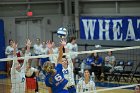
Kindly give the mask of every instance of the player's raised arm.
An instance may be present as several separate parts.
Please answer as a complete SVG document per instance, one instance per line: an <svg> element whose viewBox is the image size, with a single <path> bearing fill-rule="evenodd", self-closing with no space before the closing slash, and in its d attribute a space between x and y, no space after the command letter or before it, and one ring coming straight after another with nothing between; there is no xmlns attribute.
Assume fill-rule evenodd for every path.
<svg viewBox="0 0 140 93"><path fill-rule="evenodd" d="M28 39L27 39L26 43L27 51L26 49L26 54L29 54L30 52L31 43L33 43Z"/></svg>
<svg viewBox="0 0 140 93"><path fill-rule="evenodd" d="M60 43L61 43L61 44L59 48L58 60L57 61L58 63L62 64L62 59L64 47L66 44L66 42L63 38Z"/></svg>
<svg viewBox="0 0 140 93"><path fill-rule="evenodd" d="M32 42L28 39L27 38L26 44L25 44L27 49L26 50L25 57L29 56L30 56L30 50L31 44ZM30 58L25 58L24 61L24 62L21 68L22 69L26 68L26 65L29 59Z"/></svg>
<svg viewBox="0 0 140 93"><path fill-rule="evenodd" d="M52 49L54 42L53 42L49 40L45 43L47 44L47 48L49 49L48 54L53 54L53 50Z"/></svg>
<svg viewBox="0 0 140 93"><path fill-rule="evenodd" d="M14 56L18 56L16 54L17 45L19 44L16 44L14 41L12 45L12 46L14 50L13 53Z"/></svg>
<svg viewBox="0 0 140 93"><path fill-rule="evenodd" d="M16 52L17 47L18 43L17 45L14 41L12 44L13 50L14 48L13 54L15 59L13 61L12 68L14 68L16 64L17 62L18 64Z"/></svg>

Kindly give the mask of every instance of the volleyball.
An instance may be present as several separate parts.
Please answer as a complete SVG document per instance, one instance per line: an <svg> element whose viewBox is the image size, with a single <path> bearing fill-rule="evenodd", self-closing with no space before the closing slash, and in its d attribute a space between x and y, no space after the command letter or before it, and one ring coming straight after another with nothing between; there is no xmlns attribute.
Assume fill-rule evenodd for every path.
<svg viewBox="0 0 140 93"><path fill-rule="evenodd" d="M62 27L58 29L57 32L57 36L60 38L66 38L68 34L68 32L66 28Z"/></svg>

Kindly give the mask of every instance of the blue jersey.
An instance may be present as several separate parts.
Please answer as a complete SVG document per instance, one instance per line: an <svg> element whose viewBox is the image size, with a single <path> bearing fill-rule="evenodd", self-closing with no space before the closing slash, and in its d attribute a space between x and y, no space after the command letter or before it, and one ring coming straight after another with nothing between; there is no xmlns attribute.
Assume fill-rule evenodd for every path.
<svg viewBox="0 0 140 93"><path fill-rule="evenodd" d="M90 64L94 62L94 58L90 57L88 57L85 59L86 65L92 65Z"/></svg>
<svg viewBox="0 0 140 93"><path fill-rule="evenodd" d="M67 83L69 81L65 79L62 71L62 64L57 64L56 69L55 67L56 73L55 75L47 74L46 77L45 82L46 86L51 87L52 88L52 92L54 93L58 93L62 91L63 91L63 89ZM52 79L50 83L50 77Z"/></svg>
<svg viewBox="0 0 140 93"><path fill-rule="evenodd" d="M92 65L90 64L95 63L97 65L102 64L103 60L102 57L99 57L98 60L96 60L92 57L88 56L90 57L88 57L85 59L86 65Z"/></svg>
<svg viewBox="0 0 140 93"><path fill-rule="evenodd" d="M102 57L99 57L97 61L96 59L96 62L94 58L94 63L97 65L104 63L103 62L103 61Z"/></svg>

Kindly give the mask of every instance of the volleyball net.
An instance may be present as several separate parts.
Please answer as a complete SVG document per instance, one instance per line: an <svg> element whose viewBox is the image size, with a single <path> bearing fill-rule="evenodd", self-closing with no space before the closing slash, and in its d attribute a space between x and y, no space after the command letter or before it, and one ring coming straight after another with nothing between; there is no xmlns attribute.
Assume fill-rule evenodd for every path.
<svg viewBox="0 0 140 93"><path fill-rule="evenodd" d="M70 53L64 53L64 55L71 55L76 54L78 55L77 59L79 60L75 63L79 65L78 66L77 68L80 70L76 72L79 72L81 69L81 64L84 60L85 59L93 53L98 53L101 58L102 56L103 62L107 54L108 50L113 52L113 56L115 56L116 62L115 60L116 64L115 64L116 66L118 62L124 62L122 71L110 73L105 73L104 76L106 76L106 80L103 81L99 80L97 76L95 78L96 85L97 89L96 92L99 93L134 93L134 90L137 85L139 85L140 81L140 71L139 67L140 61L140 46L135 46L131 47L114 48L104 47L91 49L94 47L88 47L88 50L86 51L81 51ZM11 77L6 77L4 78L0 78L0 89L1 93L10 93L11 87ZM43 80L40 79L40 77L38 77L38 81L39 93L46 93L47 89ZM33 59L44 58L58 55L56 54L51 54L49 55L29 56L27 57L18 57L18 61L20 59L27 59L25 58ZM2 58L1 60L0 58L0 62L6 62L12 60L16 60L13 58ZM133 62L133 64L132 65L127 67L126 63L128 62ZM32 91L26 93L35 93L34 90ZM0 76L2 77L3 73L1 70ZM126 71L128 73L122 73ZM86 91L83 93L88 93L90 92L86 92ZM93 93L95 93L92 91L89 93Z"/></svg>
<svg viewBox="0 0 140 93"><path fill-rule="evenodd" d="M96 52L97 53L101 53L111 51L120 51L131 50L140 49L140 46L135 46L131 47L128 47L118 48L104 49L93 50L87 51L81 51L68 53L64 53L63 55L76 54L80 55L83 54L90 54ZM51 54L49 55L43 55L35 56L31 56L27 57L30 59L37 58L44 58L56 55L58 54ZM0 63L2 61L7 61L14 60L14 58L2 58L4 59L0 59ZM25 57L18 57L18 59L25 59Z"/></svg>

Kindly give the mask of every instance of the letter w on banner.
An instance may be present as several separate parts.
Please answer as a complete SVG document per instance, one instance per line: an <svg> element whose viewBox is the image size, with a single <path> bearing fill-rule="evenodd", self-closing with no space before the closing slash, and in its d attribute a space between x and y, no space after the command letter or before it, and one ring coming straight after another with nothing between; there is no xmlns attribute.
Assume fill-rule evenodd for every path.
<svg viewBox="0 0 140 93"><path fill-rule="evenodd" d="M140 38L140 17L113 17L109 18L101 17L80 17L80 37L81 39L92 40L96 39L97 40L118 40L122 41L135 40L139 40Z"/></svg>

